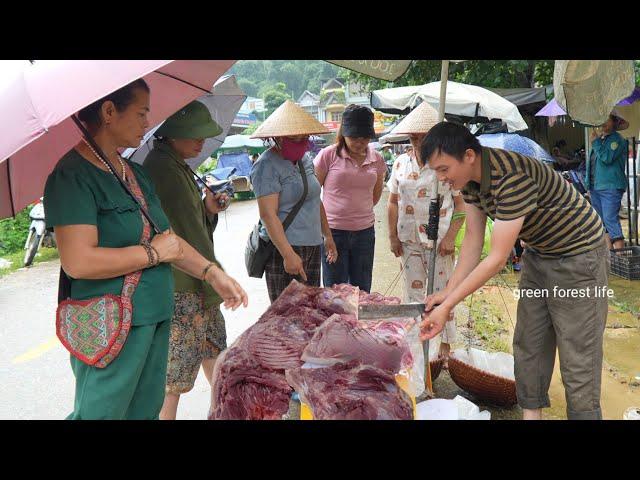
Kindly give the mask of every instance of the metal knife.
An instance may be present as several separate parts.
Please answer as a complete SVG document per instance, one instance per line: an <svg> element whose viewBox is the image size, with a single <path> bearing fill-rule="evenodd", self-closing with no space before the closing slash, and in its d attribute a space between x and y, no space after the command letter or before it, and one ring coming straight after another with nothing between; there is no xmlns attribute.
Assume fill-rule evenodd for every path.
<svg viewBox="0 0 640 480"><path fill-rule="evenodd" d="M393 318L411 318L420 317L425 311L425 304L421 303L412 303L408 304L401 304L387 305L371 304L359 305L358 310L358 319L364 320Z"/></svg>

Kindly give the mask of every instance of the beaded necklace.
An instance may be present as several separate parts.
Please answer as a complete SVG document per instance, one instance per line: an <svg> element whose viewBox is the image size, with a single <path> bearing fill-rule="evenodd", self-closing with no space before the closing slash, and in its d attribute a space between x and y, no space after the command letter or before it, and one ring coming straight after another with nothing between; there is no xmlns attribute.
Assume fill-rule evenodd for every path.
<svg viewBox="0 0 640 480"><path fill-rule="evenodd" d="M92 152L103 164L107 168L109 172L115 174L111 169L105 160L100 156L86 139L86 138L82 137L83 142L85 143ZM121 156L118 155L118 159L120 163L122 170L122 177L124 182L126 182L126 171L124 162Z"/></svg>

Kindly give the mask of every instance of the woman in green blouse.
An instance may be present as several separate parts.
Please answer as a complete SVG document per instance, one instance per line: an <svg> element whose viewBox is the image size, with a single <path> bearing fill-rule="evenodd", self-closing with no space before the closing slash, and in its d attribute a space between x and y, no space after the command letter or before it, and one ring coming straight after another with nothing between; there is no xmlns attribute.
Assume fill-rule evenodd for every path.
<svg viewBox="0 0 640 480"><path fill-rule="evenodd" d="M175 233L183 238L207 259L218 264L214 253L213 236L215 215L229 206L226 195L213 195L208 189L203 200L201 191L186 160L200 155L205 139L219 135L223 130L212 118L208 109L202 102L194 101L173 115L158 129L152 150L145 159L144 166L152 179L163 208ZM207 283L186 274L174 267L173 274L175 284L174 295L175 309L170 329L169 354L165 400L159 417L164 420L175 419L180 395L189 392L193 387L201 365L207 379L211 384L214 364L219 353L226 348L226 332L224 319L220 311L221 298Z"/></svg>
<svg viewBox="0 0 640 480"><path fill-rule="evenodd" d="M150 91L144 80L138 80L80 110L79 115L93 139L114 166L117 174L127 183L133 173L147 202L149 214L164 233L152 236L151 245L158 254L149 256L149 249L140 245L142 226L141 212L137 204L125 191L100 157L88 144L82 141L62 157L48 178L45 189L47 224L55 229L62 267L70 278L71 299L82 300L107 294L120 295L125 274L142 270L140 281L132 298L133 316L128 337L118 356L104 368L90 366L72 356L71 365L76 379L74 411L67 417L73 419L157 419L163 402L166 373L170 320L173 313L173 280L169 263L197 278L203 278L220 294L226 306L234 309L247 303L247 295L238 283L168 228L169 224L150 180L142 167L124 160L118 155L118 149L138 146L148 125Z"/></svg>

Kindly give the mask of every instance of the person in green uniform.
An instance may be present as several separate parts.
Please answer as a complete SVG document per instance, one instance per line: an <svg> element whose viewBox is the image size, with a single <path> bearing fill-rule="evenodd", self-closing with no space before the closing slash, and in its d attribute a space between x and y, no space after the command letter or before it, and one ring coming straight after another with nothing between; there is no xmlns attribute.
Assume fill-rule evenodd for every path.
<svg viewBox="0 0 640 480"><path fill-rule="evenodd" d="M247 295L238 283L172 231L150 180L142 167L121 158L117 149L138 146L148 125L150 94L147 84L141 78L82 109L78 115L94 141L114 166L117 174L127 183L134 174L146 200L150 216L163 232L152 237L151 245L157 254L148 254L152 250L139 245L143 223L139 206L125 191L100 157L84 140L80 142L62 157L48 177L45 188L47 226L55 230L62 268L70 278L70 299L82 300L107 294L120 295L125 274L142 270L140 281L132 298L133 314L130 332L118 356L104 368L91 367L72 355L71 366L76 380L74 409L68 419L157 419L164 399L170 322L173 312L173 280L170 263L196 278L204 278L224 300L226 306L234 309L247 303Z"/></svg>
<svg viewBox="0 0 640 480"><path fill-rule="evenodd" d="M200 189L186 160L197 156L201 153L205 139L219 135L223 130L212 118L208 109L202 102L194 101L168 118L155 134L157 138L143 164L153 182L163 208L174 232L198 250L205 258L218 264L214 253L213 236L215 216L229 206L229 200L225 194L214 195L206 188L204 201ZM193 387L201 365L208 381L212 385L212 375L215 361L220 352L226 348L226 333L224 319L220 310L221 298L207 283L186 274L173 267L175 309L171 324L165 400L159 417L164 420L175 419L181 394L189 392Z"/></svg>
<svg viewBox="0 0 640 480"><path fill-rule="evenodd" d="M591 155L587 162L586 175L585 181L588 187L591 203L605 225L607 244L609 248L619 249L624 247L624 237L619 217L622 197L628 186L625 170L625 166L628 156L628 141L616 130L626 130L630 125L614 110L598 132L594 129L591 136L592 144Z"/></svg>
<svg viewBox="0 0 640 480"><path fill-rule="evenodd" d="M569 419L602 419L600 403L604 327L606 323L608 304L604 291L608 282L608 253L601 219L584 197L559 174L536 159L505 150L481 147L477 139L463 126L443 121L432 128L421 144L421 156L436 172L439 179L462 191L466 206L466 231L457 265L444 290L426 298L426 309L421 326L423 339L431 338L441 331L454 307L466 297L481 287L503 268L517 238L521 238L525 243L513 346L517 398L525 419L541 419L541 409L550 406L548 391L558 349ZM495 220L489 255L480 262L487 216Z"/></svg>

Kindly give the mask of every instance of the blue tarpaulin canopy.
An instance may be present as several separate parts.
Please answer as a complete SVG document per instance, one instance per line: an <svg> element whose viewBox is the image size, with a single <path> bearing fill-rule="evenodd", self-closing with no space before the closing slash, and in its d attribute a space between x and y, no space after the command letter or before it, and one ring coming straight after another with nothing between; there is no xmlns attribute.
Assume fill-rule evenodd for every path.
<svg viewBox="0 0 640 480"><path fill-rule="evenodd" d="M240 153L223 153L219 156L216 170L219 170L228 167L235 167L236 171L234 175L239 176L244 176L249 177L251 172L252 164L250 157L245 151Z"/></svg>

